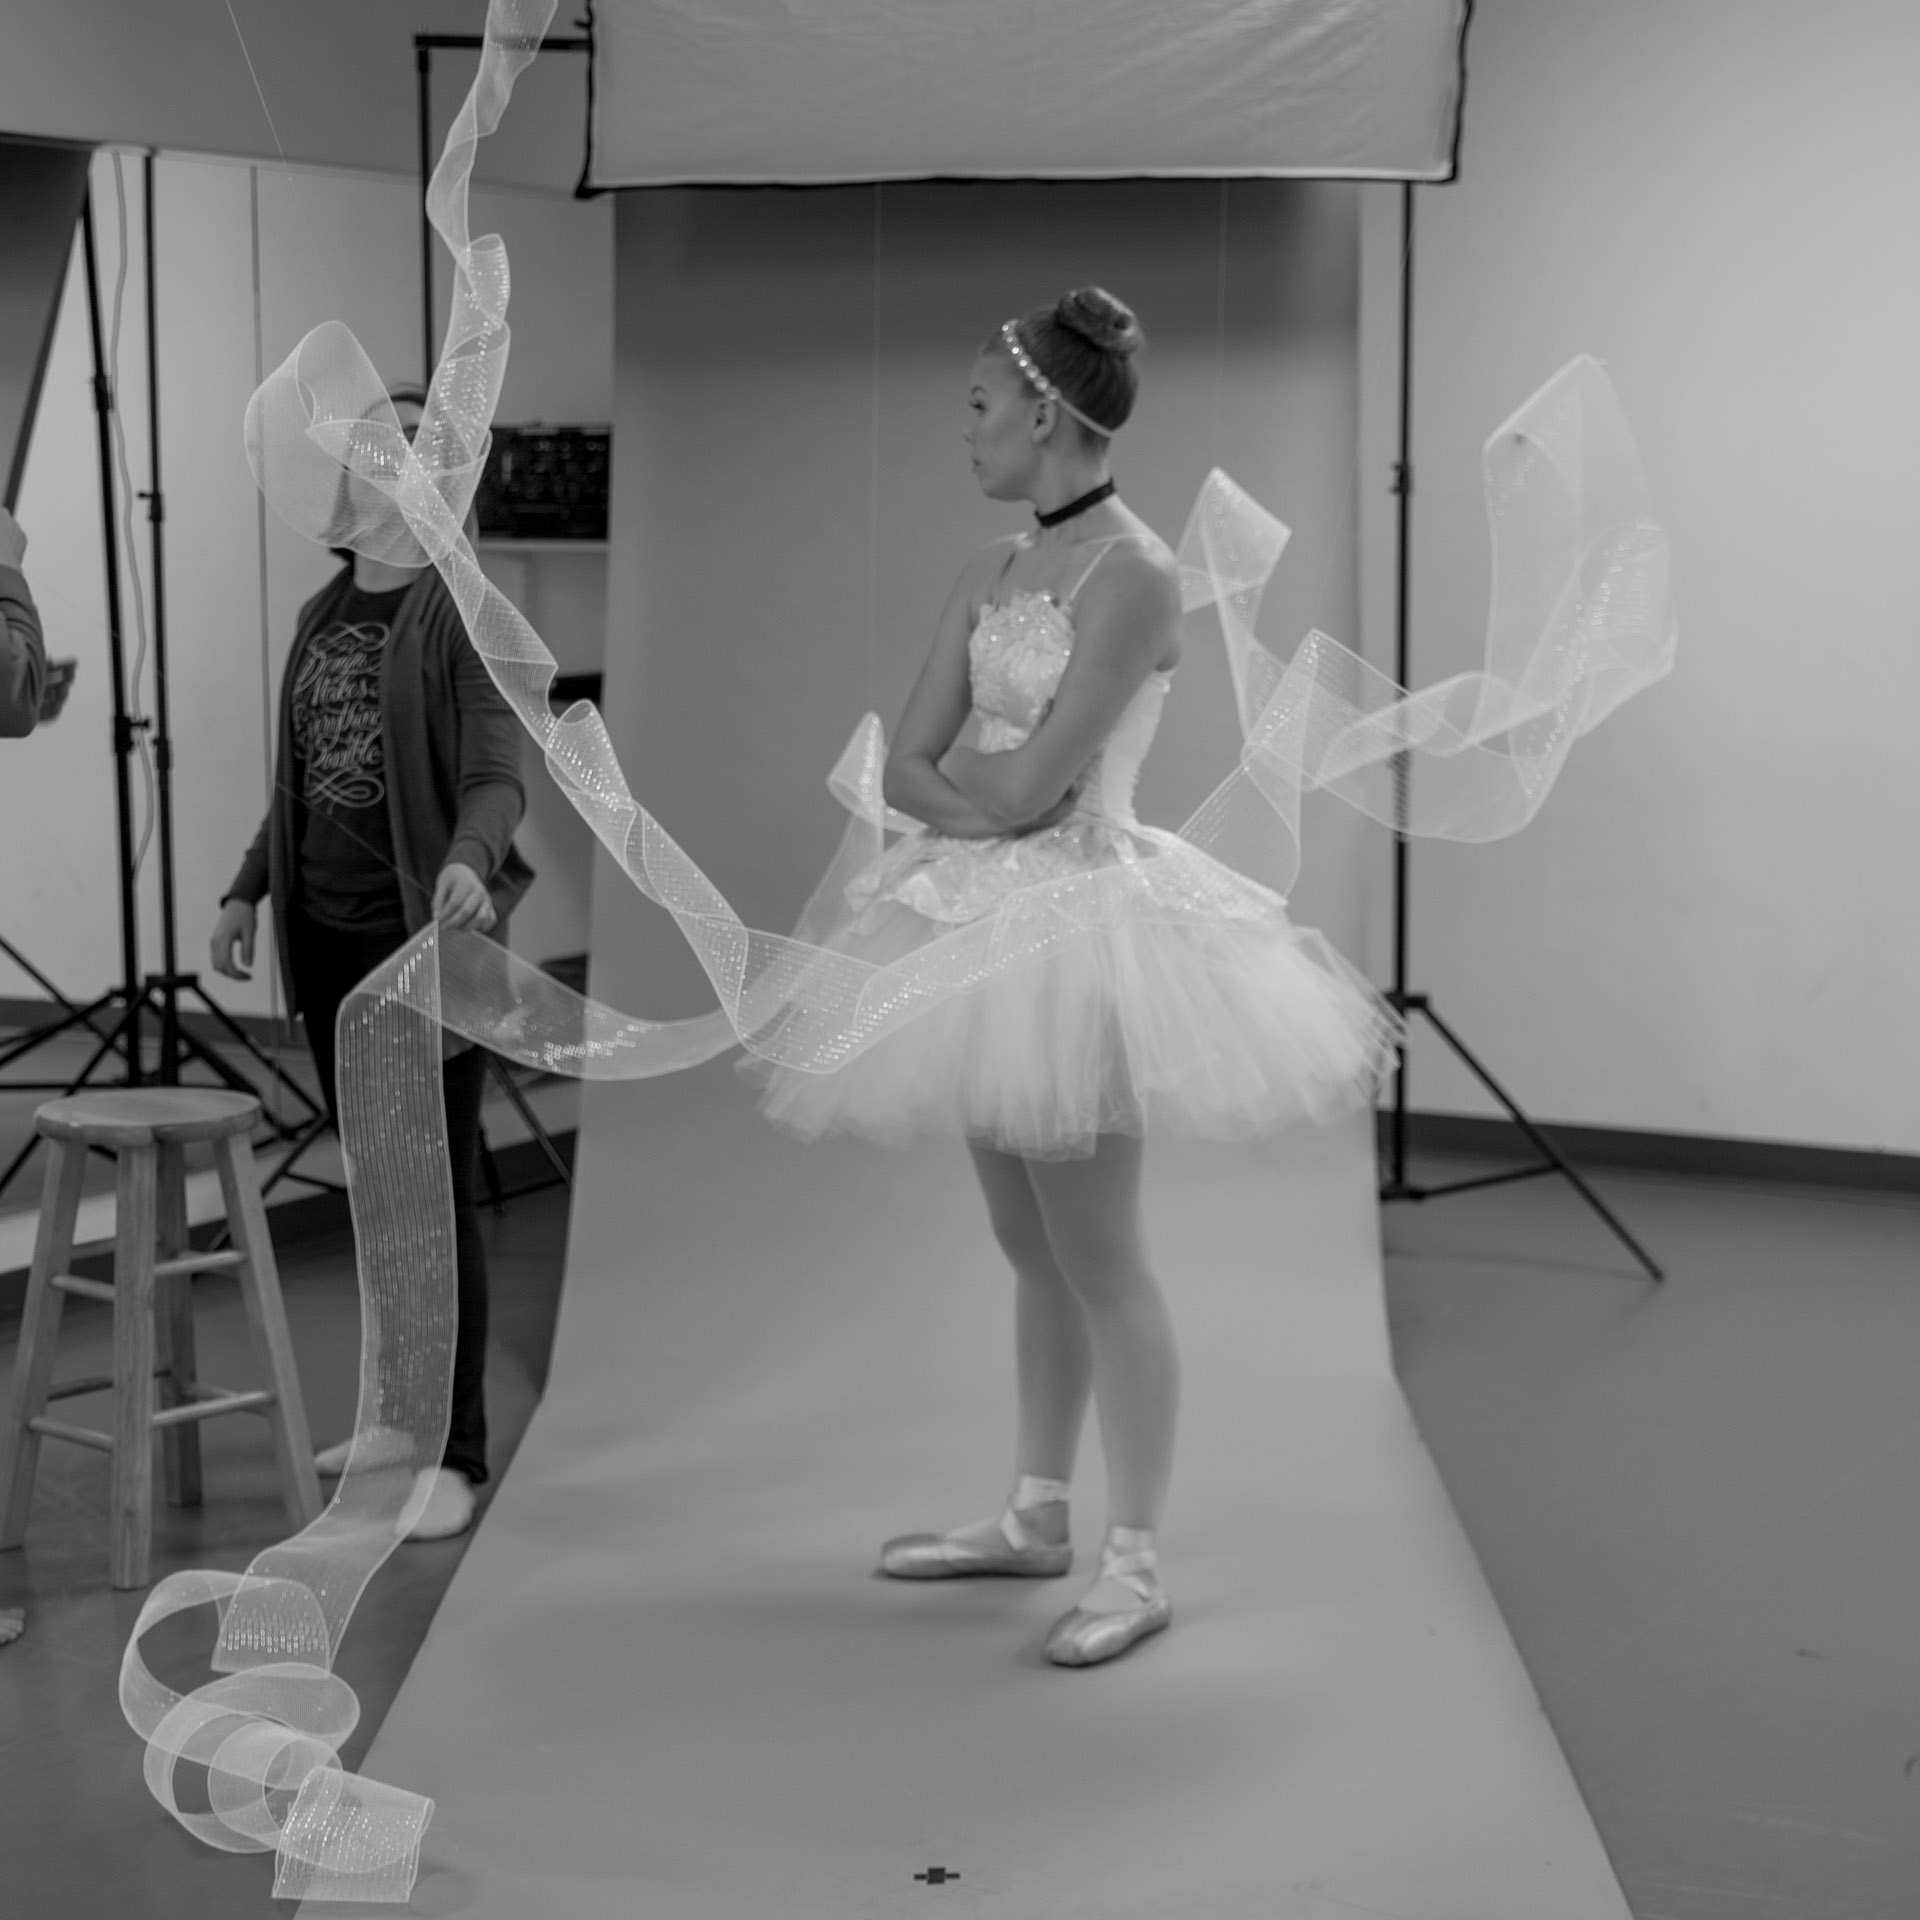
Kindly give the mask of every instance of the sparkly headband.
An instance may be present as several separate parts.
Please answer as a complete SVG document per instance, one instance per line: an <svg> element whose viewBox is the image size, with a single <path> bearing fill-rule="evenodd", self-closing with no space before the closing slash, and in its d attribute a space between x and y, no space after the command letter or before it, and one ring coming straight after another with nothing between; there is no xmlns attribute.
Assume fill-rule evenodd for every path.
<svg viewBox="0 0 1920 1920"><path fill-rule="evenodd" d="M1019 338L1017 320L1008 320L1001 328L1001 336L1024 377L1042 396L1048 398L1091 430L1104 437L1111 437L1118 428L1101 423L1071 403L1058 388L1046 377Z"/></svg>

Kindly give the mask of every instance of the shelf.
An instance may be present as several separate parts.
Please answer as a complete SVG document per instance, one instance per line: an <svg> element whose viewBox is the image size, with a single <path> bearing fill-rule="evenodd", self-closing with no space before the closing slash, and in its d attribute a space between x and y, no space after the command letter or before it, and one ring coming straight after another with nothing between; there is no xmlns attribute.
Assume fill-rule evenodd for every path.
<svg viewBox="0 0 1920 1920"><path fill-rule="evenodd" d="M610 550L609 540L574 539L543 537L519 538L481 535L474 544L480 552L523 553L569 552L604 554Z"/></svg>
<svg viewBox="0 0 1920 1920"><path fill-rule="evenodd" d="M550 685L549 698L553 707L563 711L578 700L585 699L598 704L602 697L603 675L598 671L556 674Z"/></svg>

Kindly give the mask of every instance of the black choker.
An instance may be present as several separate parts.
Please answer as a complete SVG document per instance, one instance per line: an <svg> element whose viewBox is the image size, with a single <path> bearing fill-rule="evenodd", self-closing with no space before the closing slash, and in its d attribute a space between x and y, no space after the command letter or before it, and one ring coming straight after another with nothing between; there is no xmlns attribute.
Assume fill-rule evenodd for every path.
<svg viewBox="0 0 1920 1920"><path fill-rule="evenodd" d="M1036 508L1036 519L1041 529L1048 529L1074 517L1113 495L1116 490L1116 481L1110 479L1052 512L1039 512Z"/></svg>

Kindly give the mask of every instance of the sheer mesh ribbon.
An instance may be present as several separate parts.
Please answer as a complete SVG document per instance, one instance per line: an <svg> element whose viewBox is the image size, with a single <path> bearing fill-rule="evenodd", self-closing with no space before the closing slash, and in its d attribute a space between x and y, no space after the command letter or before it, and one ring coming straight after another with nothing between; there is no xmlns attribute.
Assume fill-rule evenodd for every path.
<svg viewBox="0 0 1920 1920"><path fill-rule="evenodd" d="M598 712L584 701L555 717L547 699L556 661L520 613L486 580L461 527L484 461L508 348L509 263L500 237L468 234L468 182L477 141L492 131L550 19L556 0L491 0L481 64L429 188L428 211L456 266L449 326L417 436L409 444L373 366L344 325L319 326L259 389L246 412L246 447L259 484L283 519L319 543L440 570L493 680L541 747L553 778L635 886L672 915L714 985L718 1010L694 1019L648 1022L578 996L489 940L427 928L365 979L342 1010L337 1047L340 1115L362 1288L362 1373L354 1448L333 1500L315 1524L258 1556L246 1572L173 1574L150 1594L122 1663L121 1704L148 1747L146 1775L162 1805L213 1846L277 1851L276 1896L405 1901L433 1802L344 1772L337 1761L359 1705L330 1669L359 1594L417 1515L446 1440L455 1320L454 1228L439 1074L443 1029L530 1068L592 1079L677 1072L737 1044L786 1067L828 1072L928 1008L1052 952L1125 911L1129 898L1098 870L1035 886L991 918L957 928L895 965L876 966L824 948L817 938L891 833L914 827L882 800L885 736L866 715L828 778L849 819L836 855L791 935L748 927L690 857L632 796ZM1177 836L1283 897L1300 866L1300 794L1322 787L1407 833L1482 840L1517 830L1540 806L1574 739L1672 664L1666 538L1650 517L1633 442L1601 369L1580 358L1555 377L1486 443L1486 479L1497 561L1484 669L1411 694L1318 632L1283 666L1253 634L1261 597L1288 531L1217 470L1202 489L1178 552L1185 609L1217 608L1244 736L1237 764ZM199 1603L220 1609L215 1680L184 1696L154 1678L139 1649L151 1625ZM173 1782L181 1760L207 1768L210 1813L183 1810Z"/></svg>

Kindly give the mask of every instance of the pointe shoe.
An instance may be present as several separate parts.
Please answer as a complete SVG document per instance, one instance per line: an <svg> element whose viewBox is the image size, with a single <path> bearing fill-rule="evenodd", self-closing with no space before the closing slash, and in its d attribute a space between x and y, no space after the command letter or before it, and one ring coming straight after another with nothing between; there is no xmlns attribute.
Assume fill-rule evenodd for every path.
<svg viewBox="0 0 1920 1920"><path fill-rule="evenodd" d="M1113 1581L1136 1595L1139 1605L1113 1610L1092 1610L1077 1606L1061 1617L1049 1631L1042 1651L1055 1666L1090 1667L1115 1659L1143 1639L1166 1628L1171 1621L1171 1600L1147 1572L1156 1564L1152 1553L1115 1555L1110 1549L1103 1551L1100 1579Z"/></svg>
<svg viewBox="0 0 1920 1920"><path fill-rule="evenodd" d="M962 1534L913 1533L890 1539L881 1548L880 1569L890 1577L906 1579L936 1579L985 1576L1052 1578L1069 1571L1073 1555L1072 1542L1048 1543L1012 1509L1000 1515L997 1534L979 1540Z"/></svg>
<svg viewBox="0 0 1920 1920"><path fill-rule="evenodd" d="M434 1540L454 1537L464 1532L472 1525L477 1505L477 1495L471 1482L457 1470L442 1468L422 1470L419 1482L430 1482L426 1504L409 1531L407 1538L417 1540Z"/></svg>

